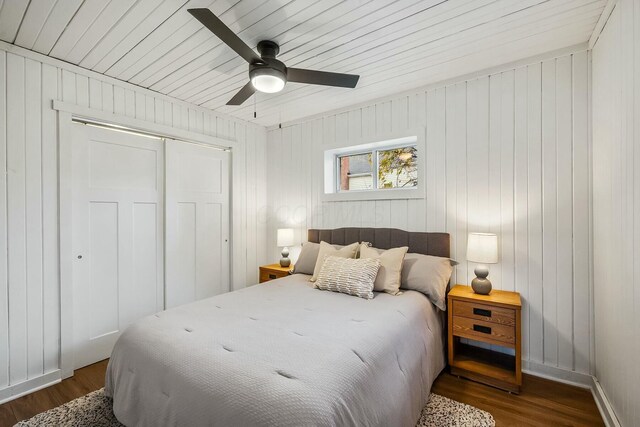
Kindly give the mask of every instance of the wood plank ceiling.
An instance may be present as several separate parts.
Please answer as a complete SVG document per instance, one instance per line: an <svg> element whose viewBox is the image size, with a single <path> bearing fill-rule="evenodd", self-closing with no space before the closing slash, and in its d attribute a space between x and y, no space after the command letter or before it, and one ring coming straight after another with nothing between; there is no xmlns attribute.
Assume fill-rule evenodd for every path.
<svg viewBox="0 0 640 427"><path fill-rule="evenodd" d="M515 60L588 41L607 0L268 0L0 0L0 39L50 56L196 104L264 125L272 125L373 99ZM361 74L357 89L331 88L290 83L278 94L258 94L238 108L224 105L248 80L248 65L185 11L194 7L208 7L247 43L254 48L261 39L275 40L281 47L279 58L289 66ZM254 107L258 118L253 118Z"/></svg>

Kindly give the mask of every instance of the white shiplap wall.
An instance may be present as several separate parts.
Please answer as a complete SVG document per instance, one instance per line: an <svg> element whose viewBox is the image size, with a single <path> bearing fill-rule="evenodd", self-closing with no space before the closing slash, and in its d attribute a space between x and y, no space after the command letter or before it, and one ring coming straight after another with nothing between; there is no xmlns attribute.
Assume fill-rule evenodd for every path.
<svg viewBox="0 0 640 427"><path fill-rule="evenodd" d="M636 358L640 351L640 221L640 146L640 2L636 0L619 0L593 49L593 222L594 307L595 311L596 375L621 424L625 426L640 426L640 366Z"/></svg>
<svg viewBox="0 0 640 427"><path fill-rule="evenodd" d="M588 382L591 369L591 329L589 258L589 239L588 52L579 51L501 71L378 101L374 103L269 130L268 151L269 224L267 237L269 254L276 260L275 229L284 226L296 227L302 242L306 239L306 228L331 228L343 226L393 227L417 231L446 231L452 235L452 257L460 262L455 272L454 282L469 283L475 266L465 260L467 233L471 231L495 232L501 237L500 263L491 267L491 278L495 288L519 291L524 299L523 320L523 356L528 369L569 379ZM415 127L426 127L426 195L426 199L334 202L321 202L322 174L317 156L323 145L346 143Z"/></svg>
<svg viewBox="0 0 640 427"><path fill-rule="evenodd" d="M58 231L58 176L57 123L56 112L50 107L53 99L121 115L235 141L232 154L233 182L233 287L238 288L257 281L257 266L265 262L266 196L266 131L263 127L212 113L208 110L112 79L3 43L0 49L0 401L29 387L21 384L28 380L37 380L59 368L60 317Z"/></svg>

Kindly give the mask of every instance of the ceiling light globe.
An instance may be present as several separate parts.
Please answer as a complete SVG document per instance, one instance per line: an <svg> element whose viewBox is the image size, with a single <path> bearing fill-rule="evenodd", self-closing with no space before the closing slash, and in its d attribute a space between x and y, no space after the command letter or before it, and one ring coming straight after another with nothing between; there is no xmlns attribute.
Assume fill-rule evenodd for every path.
<svg viewBox="0 0 640 427"><path fill-rule="evenodd" d="M278 71L273 69L268 69L258 69L251 73L251 83L256 90L266 93L275 93L280 91L284 88L286 81L284 75Z"/></svg>

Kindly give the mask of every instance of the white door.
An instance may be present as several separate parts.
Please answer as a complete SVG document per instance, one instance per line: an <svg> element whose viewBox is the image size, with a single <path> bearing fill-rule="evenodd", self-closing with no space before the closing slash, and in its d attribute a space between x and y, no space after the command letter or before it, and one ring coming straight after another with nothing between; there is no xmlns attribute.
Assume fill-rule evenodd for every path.
<svg viewBox="0 0 640 427"><path fill-rule="evenodd" d="M170 140L166 140L166 305L168 308L229 291L229 153L204 146Z"/></svg>
<svg viewBox="0 0 640 427"><path fill-rule="evenodd" d="M163 141L139 135L74 123L72 132L73 236L74 264L73 268L74 354L74 367L79 368L109 357L113 346L123 329L135 320L163 309L164 304L163 233L163 192L164 152Z"/></svg>

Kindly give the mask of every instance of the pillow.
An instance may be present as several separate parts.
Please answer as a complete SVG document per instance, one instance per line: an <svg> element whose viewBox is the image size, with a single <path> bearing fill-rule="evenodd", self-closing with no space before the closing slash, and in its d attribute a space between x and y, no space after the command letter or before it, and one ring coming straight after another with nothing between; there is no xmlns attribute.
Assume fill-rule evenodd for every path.
<svg viewBox="0 0 640 427"><path fill-rule="evenodd" d="M302 244L302 248L294 267L293 274L304 274L313 275L319 252L320 248L320 243L306 242ZM336 249L340 249L345 246L340 245L331 245Z"/></svg>
<svg viewBox="0 0 640 427"><path fill-rule="evenodd" d="M334 256L344 258L354 258L358 248L359 243L354 243L350 245L337 249L335 248L327 242L321 241L318 255L314 269L312 279L311 277L310 281L315 282L324 262L328 256Z"/></svg>
<svg viewBox="0 0 640 427"><path fill-rule="evenodd" d="M387 250L382 250L370 247L366 244L360 244L360 259L378 259L380 262L380 267L375 281L374 290L387 292L392 295L398 295L401 282L401 275L404 257L408 250L408 247L400 247Z"/></svg>
<svg viewBox="0 0 640 427"><path fill-rule="evenodd" d="M311 242L307 242L302 245L300 254L295 264L293 271L294 274L307 274L312 275L314 271L315 266L320 248L320 244L315 243Z"/></svg>
<svg viewBox="0 0 640 427"><path fill-rule="evenodd" d="M411 253L407 253L404 259L404 263L402 271L401 288L418 291L426 295L432 303L443 311L446 311L446 291L453 269L449 258L440 257Z"/></svg>
<svg viewBox="0 0 640 427"><path fill-rule="evenodd" d="M325 260L316 280L314 287L323 290L338 292L360 297L366 299L373 299L373 295L374 281L378 273L380 262L378 259L356 259L332 256L328 256Z"/></svg>

